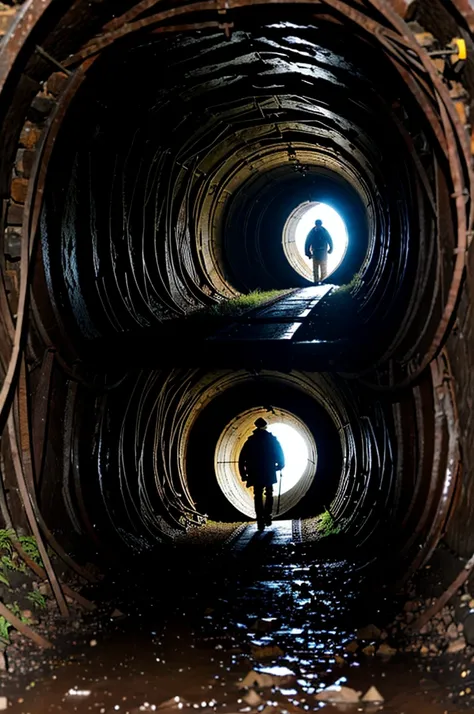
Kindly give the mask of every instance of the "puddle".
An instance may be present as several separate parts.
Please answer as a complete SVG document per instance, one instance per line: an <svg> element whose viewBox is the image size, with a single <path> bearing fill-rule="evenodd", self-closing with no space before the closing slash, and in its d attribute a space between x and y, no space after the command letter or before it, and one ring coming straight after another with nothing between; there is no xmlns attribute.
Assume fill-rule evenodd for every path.
<svg viewBox="0 0 474 714"><path fill-rule="evenodd" d="M63 712L110 714L135 714L145 711L233 714L251 712L258 714L267 706L277 711L339 711L316 700L315 694L332 685L343 685L365 693L374 684L385 697L383 712L413 714L439 714L456 710L448 689L420 670L418 662L405 656L385 664L374 658L358 658L345 652L345 645L360 625L367 625L376 607L377 592L361 583L359 573L351 584L351 565L343 561L314 563L310 546L269 546L265 549L250 546L233 559L188 550L185 545L175 552L167 571L147 565L152 579L139 570L116 580L124 586L118 605L128 618L112 625L99 636L95 647L77 637L77 653L70 653L52 673L27 681L28 687L6 686L11 714L57 714ZM273 687L263 688L246 702L238 684L252 671L273 681ZM268 634L258 634L251 627L269 629ZM304 573L304 580L294 580L296 573ZM301 588L311 586L311 594Z"/></svg>

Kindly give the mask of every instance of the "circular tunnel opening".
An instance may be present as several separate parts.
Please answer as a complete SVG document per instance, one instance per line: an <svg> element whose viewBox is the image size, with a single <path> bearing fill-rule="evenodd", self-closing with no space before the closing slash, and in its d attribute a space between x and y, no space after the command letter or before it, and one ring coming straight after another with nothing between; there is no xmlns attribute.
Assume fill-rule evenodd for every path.
<svg viewBox="0 0 474 714"><path fill-rule="evenodd" d="M281 473L281 488L279 480L273 491L276 495L281 494L280 504L276 498L272 514L277 517L295 507L307 493L316 474L317 466L317 450L315 441L311 432L302 420L287 410L272 408L270 414L265 407L247 410L230 421L225 428L217 444L215 456L215 471L217 482L223 494L238 511L248 517L255 518L255 512L253 500L253 489L247 487L241 478L239 470L239 457L246 440L253 432L256 419L262 417L267 421L268 429L279 441L285 455L285 466Z"/></svg>
<svg viewBox="0 0 474 714"><path fill-rule="evenodd" d="M289 263L298 274L312 282L313 278L312 260L307 258L305 252L305 244L308 234L314 226L316 220L322 220L323 225L329 233L333 242L333 248L327 257L327 277L333 274L339 267L343 261L349 246L349 236L345 220L339 212L329 204L316 201L307 201L296 207L288 217L283 230L283 248Z"/></svg>

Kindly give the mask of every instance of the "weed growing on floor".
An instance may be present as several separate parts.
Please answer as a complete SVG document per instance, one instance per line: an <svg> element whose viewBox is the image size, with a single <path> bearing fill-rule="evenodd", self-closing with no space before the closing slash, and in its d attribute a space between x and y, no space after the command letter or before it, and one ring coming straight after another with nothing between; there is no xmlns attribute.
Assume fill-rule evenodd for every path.
<svg viewBox="0 0 474 714"><path fill-rule="evenodd" d="M317 525L317 532L323 537L340 534L341 530L340 526L336 522L331 513L326 509L322 514L316 517Z"/></svg>
<svg viewBox="0 0 474 714"><path fill-rule="evenodd" d="M32 604L41 609L46 609L46 601L45 596L41 594L38 590L33 590L27 594L26 597Z"/></svg>
<svg viewBox="0 0 474 714"><path fill-rule="evenodd" d="M0 618L0 640L7 644L10 642L9 635L9 631L12 626L6 619L3 615Z"/></svg>
<svg viewBox="0 0 474 714"><path fill-rule="evenodd" d="M13 625L2 615L0 618L0 641L2 641L6 644L10 644L10 639L9 632ZM26 624L30 624L30 619L24 616L18 602L10 603L5 605L22 623Z"/></svg>
<svg viewBox="0 0 474 714"><path fill-rule="evenodd" d="M10 554L13 552L12 538L16 537L15 536L15 531L12 529L0 529L0 551Z"/></svg>
<svg viewBox="0 0 474 714"><path fill-rule="evenodd" d="M232 317L236 317L250 310L256 309L277 298L283 296L289 292L288 290L277 290L265 291L255 290L246 295L241 295L237 297L221 301L213 305L193 312L187 317L219 318Z"/></svg>
<svg viewBox="0 0 474 714"><path fill-rule="evenodd" d="M36 563L42 567L43 564L35 537L30 535L22 535L18 537L13 529L0 529L0 550L3 554L0 559L1 565L8 569L22 572L26 572L26 566L19 558L15 551L14 553L13 541L18 540L24 552Z"/></svg>
<svg viewBox="0 0 474 714"><path fill-rule="evenodd" d="M20 544L27 555L38 565L42 566L43 564L38 547L36 540L34 536L20 536L19 539Z"/></svg>
<svg viewBox="0 0 474 714"><path fill-rule="evenodd" d="M335 296L344 297L350 295L354 292L362 287L363 283L361 275L359 272L355 273L350 282L340 286L337 290L335 290L331 293L331 297L337 297Z"/></svg>

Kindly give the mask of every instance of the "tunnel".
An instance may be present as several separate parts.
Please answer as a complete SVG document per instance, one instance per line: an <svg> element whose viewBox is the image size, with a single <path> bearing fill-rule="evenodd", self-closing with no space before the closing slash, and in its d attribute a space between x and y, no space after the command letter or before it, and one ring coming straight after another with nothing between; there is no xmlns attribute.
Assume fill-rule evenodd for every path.
<svg viewBox="0 0 474 714"><path fill-rule="evenodd" d="M472 565L473 391L472 129L470 120L474 87L474 9L470 0L313 0L306 2L213 0L185 3L151 0L14 1L0 6L0 182L2 201L0 313L1 514L6 585L13 556L30 568L61 612L117 596L117 607L152 619L156 638L166 602L190 610L213 597L205 578L230 594L204 609L205 641L218 642L211 620L228 635L249 603L260 615L257 630L284 616L266 611L268 581L258 607L259 557L298 586L294 640L320 619L341 633L336 646L326 630L310 647L331 651L331 667L348 664L336 647L351 647L350 629L379 619L376 636L359 637L366 658L380 652L397 612L417 612L418 632L435 638L441 611L458 630L444 645L411 640L404 651L427 657L458 656L456 667L467 667L474 641L469 588ZM259 536L253 493L242 480L241 453L261 417L284 446L286 463L274 488L273 525ZM299 222L311 211L313 217L334 214L344 227L345 242L328 276L315 285ZM0 615L23 636L35 642L28 617L15 621L8 589L0 594ZM335 611L328 615L304 599L306 570ZM143 573L155 572L159 595L147 596ZM467 705L472 691L461 682L452 701ZM28 536L39 546L37 562L24 551ZM29 711L54 711L49 695ZM278 647L265 656L291 666ZM251 649L268 647L274 641L264 635ZM359 603L344 613L340 598ZM435 596L424 581L435 574ZM301 685L307 698L316 689Z"/></svg>

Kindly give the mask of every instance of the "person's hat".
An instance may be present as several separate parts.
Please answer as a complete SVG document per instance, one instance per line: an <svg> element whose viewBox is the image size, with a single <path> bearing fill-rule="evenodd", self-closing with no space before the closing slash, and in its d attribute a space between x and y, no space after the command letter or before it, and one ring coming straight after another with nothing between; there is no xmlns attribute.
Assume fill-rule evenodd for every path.
<svg viewBox="0 0 474 714"><path fill-rule="evenodd" d="M267 424L266 420L261 417L254 422L254 423L257 428L263 428L267 426Z"/></svg>

